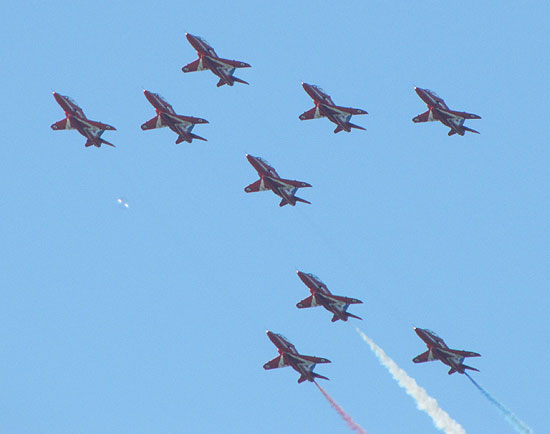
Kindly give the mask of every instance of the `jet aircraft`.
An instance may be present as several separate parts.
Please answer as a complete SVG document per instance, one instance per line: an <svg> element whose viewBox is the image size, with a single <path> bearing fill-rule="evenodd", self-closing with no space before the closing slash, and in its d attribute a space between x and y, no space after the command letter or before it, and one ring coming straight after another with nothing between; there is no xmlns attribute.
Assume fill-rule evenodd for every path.
<svg viewBox="0 0 550 434"><path fill-rule="evenodd" d="M464 126L464 121L467 119L481 119L481 117L477 115L469 113L450 110L442 98L441 98L434 92L428 89L424 89L416 87L414 88L418 96L428 105L428 111L425 112L413 118L413 122L418 123L434 121L439 121L451 129L450 130L447 135L451 136L455 134L462 136L468 131L479 134L479 132Z"/></svg>
<svg viewBox="0 0 550 434"><path fill-rule="evenodd" d="M426 343L428 350L413 359L413 363L422 363L435 360L440 360L451 368L448 373L449 375L457 372L464 374L466 369L478 371L480 370L463 364L463 360L467 357L479 357L480 354L473 352L450 349L443 340L437 334L432 331L415 327L414 329L418 336Z"/></svg>
<svg viewBox="0 0 550 434"><path fill-rule="evenodd" d="M356 299L333 295L328 289L326 285L316 276L312 274L299 271L297 271L298 276L309 289L312 295L297 303L297 308L307 308L321 306L333 313L332 323L338 320L347 321L349 317L360 319L361 318L346 311L350 304L359 304L363 302L357 299Z"/></svg>
<svg viewBox="0 0 550 434"><path fill-rule="evenodd" d="M236 68L244 68L252 66L247 63L239 61L220 58L213 49L203 38L186 33L186 37L191 45L196 49L199 58L183 67L182 70L185 73L209 69L221 79L217 84L218 87L225 85L233 86L234 82L238 82L248 84L247 82L233 75Z"/></svg>
<svg viewBox="0 0 550 434"><path fill-rule="evenodd" d="M207 141L206 139L197 135L190 133L196 124L204 124L209 122L204 119L187 116L177 115L171 105L163 99L160 95L144 90L144 94L147 99L154 107L157 114L158 115L141 125L142 130L146 130L165 127L169 127L173 131L178 134L178 138L175 143L178 144L184 141L191 143L193 139L197 139Z"/></svg>
<svg viewBox="0 0 550 434"><path fill-rule="evenodd" d="M299 181L284 179L280 177L272 166L260 157L256 157L246 154L246 157L250 163L257 171L260 179L244 188L246 193L256 192L260 191L271 190L282 199L279 205L281 207L288 204L294 207L297 201L309 204L311 203L294 195L299 188L312 187L307 183Z"/></svg>
<svg viewBox="0 0 550 434"><path fill-rule="evenodd" d="M315 378L329 379L312 371L317 363L332 363L327 359L318 357L302 355L298 353L294 345L281 335L270 331L266 331L269 338L278 349L279 355L262 366L267 370L290 366L301 375L297 383L301 383L307 380L311 382L315 381Z"/></svg>
<svg viewBox="0 0 550 434"><path fill-rule="evenodd" d="M82 135L87 138L85 145L86 147L95 146L99 148L101 144L105 144L114 147L116 146L100 137L107 130L117 130L113 126L90 120L86 117L82 109L78 106L74 100L69 97L53 92L53 95L57 103L61 106L65 113L66 118L51 125L51 129L56 130L63 130L76 129Z"/></svg>
<svg viewBox="0 0 550 434"><path fill-rule="evenodd" d="M309 84L302 82L302 86L315 103L315 107L305 112L299 116L299 120L307 120L326 117L337 126L333 133L343 131L350 132L352 128L364 130L366 129L351 123L349 121L353 115L358 115L367 114L367 112L360 109L337 106L332 100L330 96L318 86Z"/></svg>

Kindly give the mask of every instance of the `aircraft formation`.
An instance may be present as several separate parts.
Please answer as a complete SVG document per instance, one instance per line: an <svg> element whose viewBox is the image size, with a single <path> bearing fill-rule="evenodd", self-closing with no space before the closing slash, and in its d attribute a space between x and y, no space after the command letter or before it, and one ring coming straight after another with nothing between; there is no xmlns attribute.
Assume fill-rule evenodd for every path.
<svg viewBox="0 0 550 434"><path fill-rule="evenodd" d="M244 188L245 193L261 192L269 190L281 198L280 207L287 205L294 206L299 202L311 204L306 200L296 196L297 189L312 187L310 183L282 178L273 167L263 158L246 154L246 158L257 172L259 179ZM155 109L156 116L141 125L142 131L167 127L178 135L176 143L186 142L190 143L194 140L208 140L191 132L195 126L209 123L206 119L177 114L171 105L157 93L144 90L144 96ZM208 70L219 78L217 86L232 86L236 83L249 84L233 75L237 68L250 68L250 64L240 61L220 58L211 46L203 38L186 33L187 40L197 52L199 58L181 68L184 73ZM299 115L299 120L310 120L324 117L336 125L333 133L349 132L353 129L365 130L365 128L350 122L352 116L368 114L362 109L337 106L330 96L318 86L302 82L302 87L313 100L314 107ZM361 304L361 300L332 294L324 283L314 274L297 271L297 275L309 290L311 295L295 304L300 309L321 306L332 314L331 322L346 321L350 318L362 319L354 314L346 312L350 305ZM115 146L101 137L105 131L114 131L115 127L88 119L81 108L69 97L54 92L53 96L65 113L66 118L51 125L52 130L64 130L75 129L86 138L85 147L99 147L103 144ZM267 370L290 366L300 374L298 383L328 378L313 372L316 364L331 363L328 359L300 354L292 343L279 334L267 331L267 336L277 348L279 355L262 366ZM415 91L429 109L411 120L416 123L438 121L450 129L448 135L463 135L467 132L480 133L463 125L466 119L481 119L478 115L451 110L442 99L431 90L414 87ZM417 335L426 343L428 350L413 359L414 364L438 360L450 367L449 374L457 372L463 374L468 370L478 370L462 363L466 357L479 357L479 353L450 349L440 337L427 329L415 328Z"/></svg>

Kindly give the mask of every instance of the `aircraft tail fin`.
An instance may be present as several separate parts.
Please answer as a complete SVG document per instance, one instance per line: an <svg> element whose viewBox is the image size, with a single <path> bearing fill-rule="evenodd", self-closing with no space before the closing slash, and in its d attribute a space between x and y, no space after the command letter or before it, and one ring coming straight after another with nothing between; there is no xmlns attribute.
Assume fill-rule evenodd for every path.
<svg viewBox="0 0 550 434"><path fill-rule="evenodd" d="M334 314L331 320L333 322L335 322L339 320L341 318L336 314ZM346 319L347 321L347 318Z"/></svg>
<svg viewBox="0 0 550 434"><path fill-rule="evenodd" d="M183 135L179 135L175 143L178 144L185 141L185 142L189 142L190 144L191 140L189 140L185 137Z"/></svg>
<svg viewBox="0 0 550 434"><path fill-rule="evenodd" d="M220 87L226 84L226 82L222 79L220 79L217 84L217 87ZM232 82L230 85L232 86Z"/></svg>
<svg viewBox="0 0 550 434"><path fill-rule="evenodd" d="M456 134L456 131L452 129L448 132L448 136L452 136L452 135Z"/></svg>
<svg viewBox="0 0 550 434"><path fill-rule="evenodd" d="M308 201L301 198L295 196L294 199L298 202L307 203L305 204L310 204L312 203Z"/></svg>
<svg viewBox="0 0 550 434"><path fill-rule="evenodd" d="M353 314L352 314L348 312L346 312L347 317L350 317L355 318L361 320L362 320L362 318Z"/></svg>
<svg viewBox="0 0 550 434"><path fill-rule="evenodd" d="M343 128L340 126L338 126L334 131L335 134L339 132L343 131Z"/></svg>
<svg viewBox="0 0 550 434"><path fill-rule="evenodd" d="M297 382L300 384L301 383L307 380L307 377L306 376L302 374L298 380Z"/></svg>
<svg viewBox="0 0 550 434"><path fill-rule="evenodd" d="M458 372L453 368L451 368L448 372L449 375L454 374L452 373Z"/></svg>

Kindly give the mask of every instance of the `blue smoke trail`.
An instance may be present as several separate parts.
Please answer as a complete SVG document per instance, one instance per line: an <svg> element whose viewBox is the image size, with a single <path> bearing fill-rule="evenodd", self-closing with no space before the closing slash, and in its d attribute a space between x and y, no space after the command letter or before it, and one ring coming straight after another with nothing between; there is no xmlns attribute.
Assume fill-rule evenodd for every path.
<svg viewBox="0 0 550 434"><path fill-rule="evenodd" d="M477 383L469 374L465 372L465 374L470 380L478 390L480 390L483 395L501 411L505 418L512 426L516 431L522 434L534 434L533 430L520 420L509 410L500 403L494 398Z"/></svg>

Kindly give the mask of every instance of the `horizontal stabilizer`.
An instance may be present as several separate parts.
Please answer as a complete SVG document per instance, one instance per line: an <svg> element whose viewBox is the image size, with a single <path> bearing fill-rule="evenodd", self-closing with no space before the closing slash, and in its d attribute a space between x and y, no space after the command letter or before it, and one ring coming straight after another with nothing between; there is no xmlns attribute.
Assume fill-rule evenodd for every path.
<svg viewBox="0 0 550 434"><path fill-rule="evenodd" d="M307 380L307 377L302 374L298 380L297 382L300 384L301 383Z"/></svg>
<svg viewBox="0 0 550 434"><path fill-rule="evenodd" d="M193 140L182 135L179 135L175 143L178 144L185 141L186 142L191 143L192 141Z"/></svg>
<svg viewBox="0 0 550 434"><path fill-rule="evenodd" d="M220 79L217 84L217 87L220 87L226 84L226 82L222 79ZM232 86L233 84L231 81L229 85Z"/></svg>
<svg viewBox="0 0 550 434"><path fill-rule="evenodd" d="M349 123L348 121L348 126L352 128L363 130L367 130L365 128L352 123Z"/></svg>
<svg viewBox="0 0 550 434"><path fill-rule="evenodd" d="M294 198L296 201L308 204L310 204L312 203L308 201L301 198L295 196Z"/></svg>
<svg viewBox="0 0 550 434"><path fill-rule="evenodd" d="M102 145L100 144L105 144L111 146L111 147L115 147L115 145L105 140L100 138L96 138L95 140L90 139L89 138L85 144L86 147L95 146L99 148Z"/></svg>
<svg viewBox="0 0 550 434"><path fill-rule="evenodd" d="M464 367L465 371L466 369L475 371L480 372L478 369L471 367L467 365L461 365Z"/></svg>
<svg viewBox="0 0 550 434"><path fill-rule="evenodd" d="M191 133L191 137L194 139L205 141L209 141L208 140L202 137L195 134Z"/></svg>
<svg viewBox="0 0 550 434"><path fill-rule="evenodd" d="M157 116L140 125L142 130L147 130L165 127L167 126L162 122L161 116Z"/></svg>
<svg viewBox="0 0 550 434"><path fill-rule="evenodd" d="M478 134L481 134L477 131L472 129L465 126L463 126L464 130L467 131Z"/></svg>
<svg viewBox="0 0 550 434"><path fill-rule="evenodd" d="M448 136L452 136L452 135L456 134L456 131L451 129L448 133Z"/></svg>
<svg viewBox="0 0 550 434"><path fill-rule="evenodd" d="M362 320L362 318L353 314L349 313L350 312L346 312L344 313L348 316L347 317L357 318L356 319Z"/></svg>
<svg viewBox="0 0 550 434"><path fill-rule="evenodd" d="M335 134L339 132L343 131L343 128L340 126L338 126L334 131Z"/></svg>
<svg viewBox="0 0 550 434"><path fill-rule="evenodd" d="M247 84L248 86L249 83L237 77L234 76L232 77L234 81L244 84Z"/></svg>
<svg viewBox="0 0 550 434"><path fill-rule="evenodd" d="M330 379L326 377L316 373L313 373L313 375L315 378L326 379L324 380L328 380Z"/></svg>

